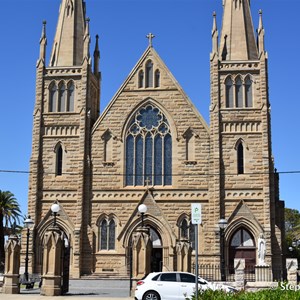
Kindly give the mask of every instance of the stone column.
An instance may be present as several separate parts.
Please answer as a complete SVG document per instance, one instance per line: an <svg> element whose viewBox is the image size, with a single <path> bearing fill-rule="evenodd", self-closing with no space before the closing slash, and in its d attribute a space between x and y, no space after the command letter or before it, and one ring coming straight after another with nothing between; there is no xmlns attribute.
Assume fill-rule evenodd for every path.
<svg viewBox="0 0 300 300"><path fill-rule="evenodd" d="M286 261L287 275L287 279L289 283L290 284L296 286L297 284L297 274L298 264L298 260L294 258L287 258Z"/></svg>
<svg viewBox="0 0 300 300"><path fill-rule="evenodd" d="M235 278L236 286L239 289L244 289L245 285L245 259L234 259Z"/></svg>
<svg viewBox="0 0 300 300"><path fill-rule="evenodd" d="M140 279L146 274L150 272L152 244L152 242L150 239L150 233L149 228L142 227L136 230L137 231L133 234L132 245L132 275L134 279Z"/></svg>
<svg viewBox="0 0 300 300"><path fill-rule="evenodd" d="M5 246L5 263L4 284L2 290L3 294L16 294L20 293L19 277L20 259L20 245L19 240L17 236L13 235L14 236L10 236L8 241L6 245Z"/></svg>
<svg viewBox="0 0 300 300"><path fill-rule="evenodd" d="M61 286L62 278L62 263L61 258L62 256L63 242L60 230L56 227L52 227L47 231L45 235L44 240L43 271L42 278L41 295L50 296L58 296L62 294Z"/></svg>
<svg viewBox="0 0 300 300"><path fill-rule="evenodd" d="M176 246L177 264L177 271L190 272L191 272L191 252L192 252L190 244L187 240L183 240L178 242L177 242Z"/></svg>

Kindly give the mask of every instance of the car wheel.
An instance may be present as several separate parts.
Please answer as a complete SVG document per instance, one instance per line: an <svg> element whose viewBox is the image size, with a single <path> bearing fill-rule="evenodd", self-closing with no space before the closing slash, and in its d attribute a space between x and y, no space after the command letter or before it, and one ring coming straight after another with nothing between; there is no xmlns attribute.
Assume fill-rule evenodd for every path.
<svg viewBox="0 0 300 300"><path fill-rule="evenodd" d="M148 291L144 294L143 299L144 300L160 300L160 297L158 293L154 291Z"/></svg>

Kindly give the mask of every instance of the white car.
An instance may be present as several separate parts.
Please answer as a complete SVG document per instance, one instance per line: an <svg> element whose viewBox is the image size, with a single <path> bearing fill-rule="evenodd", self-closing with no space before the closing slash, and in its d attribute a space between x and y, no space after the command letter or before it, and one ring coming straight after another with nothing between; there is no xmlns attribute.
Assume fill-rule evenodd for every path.
<svg viewBox="0 0 300 300"><path fill-rule="evenodd" d="M158 272L156 273L151 273L146 276L141 280L137 282L137 286L135 292L135 300L184 300L188 297L192 297L195 292L195 285L196 279L195 275L190 273L184 272ZM236 292L235 288L226 285L220 284L211 283L200 277L199 276L198 282L200 291L203 291L207 289L213 289L211 290L221 289L227 292Z"/></svg>

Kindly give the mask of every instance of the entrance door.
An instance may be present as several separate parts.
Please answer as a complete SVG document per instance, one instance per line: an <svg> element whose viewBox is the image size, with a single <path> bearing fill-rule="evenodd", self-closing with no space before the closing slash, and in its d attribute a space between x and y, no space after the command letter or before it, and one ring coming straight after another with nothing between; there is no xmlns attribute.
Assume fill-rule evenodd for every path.
<svg viewBox="0 0 300 300"><path fill-rule="evenodd" d="M255 243L253 237L249 231L244 228L240 228L240 229L236 231L232 238L230 242L229 259L229 263L230 269L232 268L233 270L234 263L234 259L237 258L241 258L245 259L245 264L246 270L254 270L254 268L256 264L256 250Z"/></svg>
<svg viewBox="0 0 300 300"><path fill-rule="evenodd" d="M151 228L150 229L150 237L152 242L151 261L151 268L150 266L151 272L158 272L162 271L163 261L163 253L162 242L159 234L155 229Z"/></svg>

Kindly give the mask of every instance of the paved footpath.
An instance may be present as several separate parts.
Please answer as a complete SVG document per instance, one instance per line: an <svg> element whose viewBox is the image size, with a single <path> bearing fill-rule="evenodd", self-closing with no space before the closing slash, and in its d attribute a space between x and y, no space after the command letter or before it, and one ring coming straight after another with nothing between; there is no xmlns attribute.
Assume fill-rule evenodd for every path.
<svg viewBox="0 0 300 300"><path fill-rule="evenodd" d="M123 280L70 280L69 285L69 291L66 295L53 297L51 296L40 296L40 289L36 287L32 289L28 290L22 288L20 294L11 295L9 294L0 294L0 299L7 300L62 300L92 300L96 299L103 300L132 300L135 298L129 296L129 281Z"/></svg>

